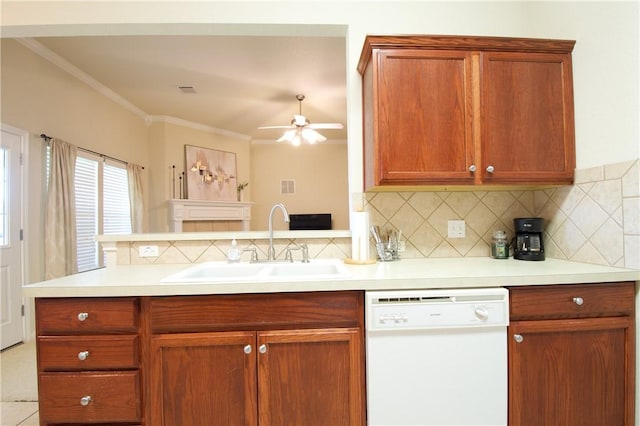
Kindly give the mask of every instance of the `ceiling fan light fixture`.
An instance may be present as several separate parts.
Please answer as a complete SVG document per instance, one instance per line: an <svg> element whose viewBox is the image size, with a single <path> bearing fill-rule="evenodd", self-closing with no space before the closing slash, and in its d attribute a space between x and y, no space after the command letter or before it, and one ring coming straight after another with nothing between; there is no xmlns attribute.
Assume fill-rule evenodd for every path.
<svg viewBox="0 0 640 426"><path fill-rule="evenodd" d="M298 127L303 127L311 123L309 121L305 116L299 115L294 115L294 119L292 120L291 124Z"/></svg>
<svg viewBox="0 0 640 426"><path fill-rule="evenodd" d="M305 128L301 130L301 135L304 140L308 143L310 144L314 144L318 142L324 142L327 138L312 129L306 128Z"/></svg>
<svg viewBox="0 0 640 426"><path fill-rule="evenodd" d="M283 128L288 129L276 142L287 142L295 146L299 146L303 141L310 144L327 141L327 138L315 130L316 128L323 129L343 129L342 123L318 123L312 124L302 113L302 101L306 98L301 93L295 96L299 103L299 114L294 114L291 124L286 126L263 126L258 129L268 129Z"/></svg>
<svg viewBox="0 0 640 426"><path fill-rule="evenodd" d="M276 141L279 142L287 142L291 143L296 135L297 131L297 129L291 129L293 130L288 130L284 132L284 134Z"/></svg>

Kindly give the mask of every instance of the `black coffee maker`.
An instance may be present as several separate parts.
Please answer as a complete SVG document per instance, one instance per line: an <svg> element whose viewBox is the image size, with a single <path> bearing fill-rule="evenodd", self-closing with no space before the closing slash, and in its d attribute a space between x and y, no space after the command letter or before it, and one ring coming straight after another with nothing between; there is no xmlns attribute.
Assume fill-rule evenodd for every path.
<svg viewBox="0 0 640 426"><path fill-rule="evenodd" d="M513 240L513 259L537 261L544 260L545 258L543 239L543 218L516 218L514 221L515 236Z"/></svg>

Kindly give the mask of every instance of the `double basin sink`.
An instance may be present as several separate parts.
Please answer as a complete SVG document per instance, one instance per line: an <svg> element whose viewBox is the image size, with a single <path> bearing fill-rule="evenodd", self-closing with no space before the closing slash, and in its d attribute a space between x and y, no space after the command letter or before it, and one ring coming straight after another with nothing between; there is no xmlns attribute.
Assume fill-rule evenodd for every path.
<svg viewBox="0 0 640 426"><path fill-rule="evenodd" d="M294 281L336 279L349 277L349 272L342 262L338 260L322 259L313 259L309 263L295 262L238 263L218 262L206 262L189 267L184 270L168 276L161 281L167 283L201 283L275 281Z"/></svg>

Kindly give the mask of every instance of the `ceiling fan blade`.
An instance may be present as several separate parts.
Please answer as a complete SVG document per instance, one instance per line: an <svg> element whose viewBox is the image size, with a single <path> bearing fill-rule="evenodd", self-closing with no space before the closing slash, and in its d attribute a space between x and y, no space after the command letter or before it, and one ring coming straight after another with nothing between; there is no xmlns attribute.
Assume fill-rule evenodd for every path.
<svg viewBox="0 0 640 426"><path fill-rule="evenodd" d="M311 123L308 127L312 129L343 129L344 126L340 123Z"/></svg>
<svg viewBox="0 0 640 426"><path fill-rule="evenodd" d="M294 127L295 126L289 125L284 125L280 126L263 126L257 128L259 129L290 129Z"/></svg>

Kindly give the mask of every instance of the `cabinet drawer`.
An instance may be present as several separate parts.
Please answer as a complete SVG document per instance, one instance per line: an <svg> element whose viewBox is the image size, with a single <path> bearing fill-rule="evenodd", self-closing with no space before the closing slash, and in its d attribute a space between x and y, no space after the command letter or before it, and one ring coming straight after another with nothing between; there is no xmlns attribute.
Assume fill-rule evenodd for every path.
<svg viewBox="0 0 640 426"><path fill-rule="evenodd" d="M137 298L89 298L67 299L44 299L40 298L36 300L37 335L59 334L108 333L137 333Z"/></svg>
<svg viewBox="0 0 640 426"><path fill-rule="evenodd" d="M126 372L98 373L41 373L39 377L40 413L40 418L43 424L52 423L94 423L135 422L141 420L141 410L139 386L139 374L136 370ZM91 399L87 401L82 400L86 397Z"/></svg>
<svg viewBox="0 0 640 426"><path fill-rule="evenodd" d="M611 283L518 287L510 288L510 320L538 319L571 318L633 315L635 300L635 286L633 282L626 282L622 283Z"/></svg>
<svg viewBox="0 0 640 426"><path fill-rule="evenodd" d="M359 327L364 317L362 309L362 292L354 291L339 292L297 293L196 296L150 297L149 308L152 332L177 332L230 330L258 330L269 329L347 327Z"/></svg>
<svg viewBox="0 0 640 426"><path fill-rule="evenodd" d="M129 336L77 336L73 337L61 336L46 336L38 337L39 367L41 371L72 370L133 369L138 367L138 336L133 335Z"/></svg>

